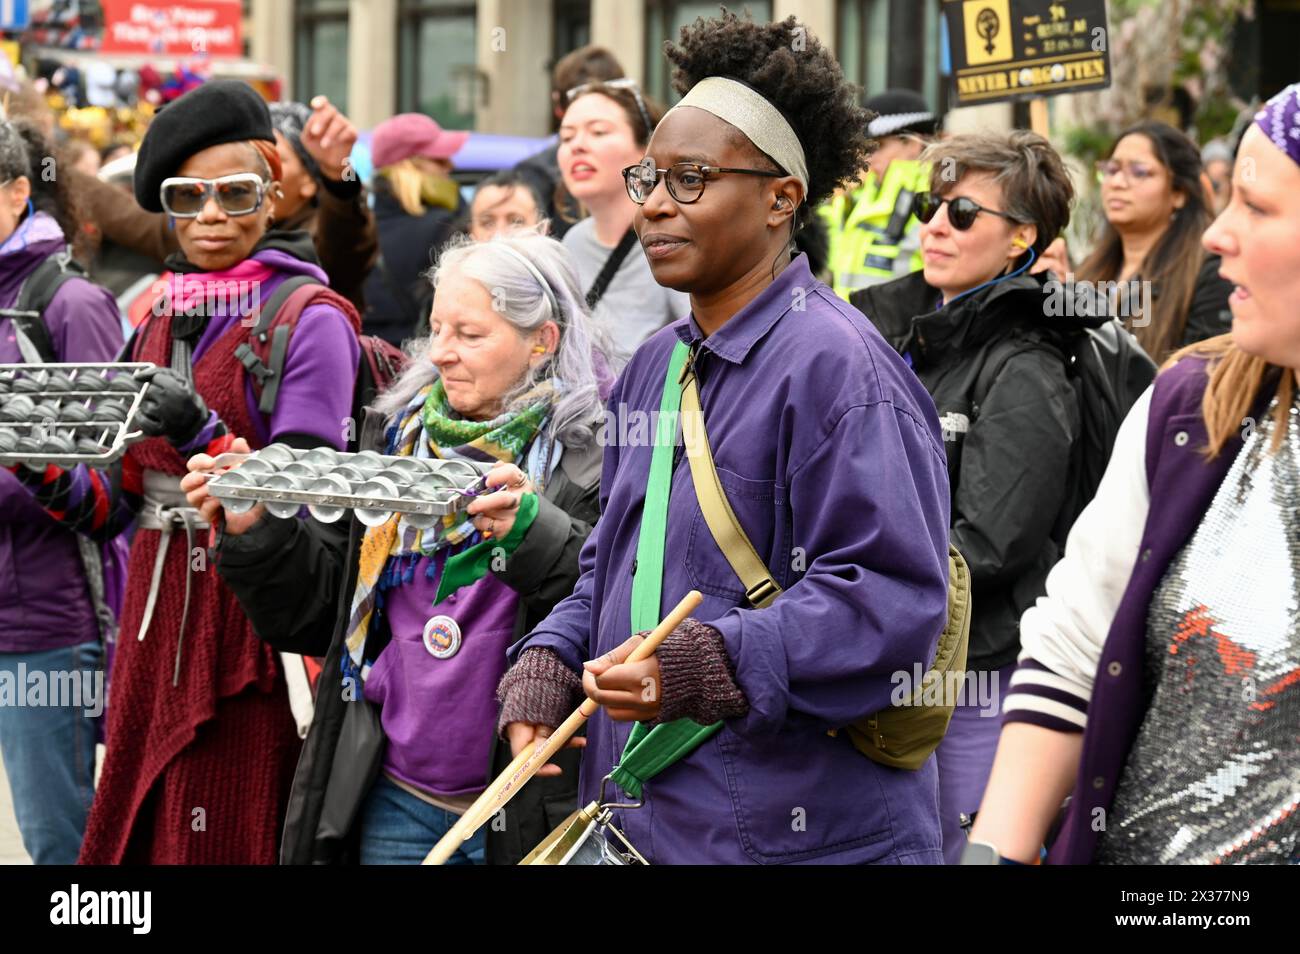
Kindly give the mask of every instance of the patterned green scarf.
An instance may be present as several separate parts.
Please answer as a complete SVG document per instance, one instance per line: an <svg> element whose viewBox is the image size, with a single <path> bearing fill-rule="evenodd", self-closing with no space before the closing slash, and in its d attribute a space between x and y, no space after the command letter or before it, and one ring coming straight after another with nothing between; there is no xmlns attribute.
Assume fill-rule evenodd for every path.
<svg viewBox="0 0 1300 954"><path fill-rule="evenodd" d="M471 421L457 417L447 398L443 383L440 377L431 387L423 404L422 421L430 445L440 457L442 448L455 448L456 455L482 460L513 461L519 459L550 411L553 398L553 384L547 380L524 396L530 401L524 410L508 412L487 421Z"/></svg>
<svg viewBox="0 0 1300 954"><path fill-rule="evenodd" d="M400 456L425 456L523 464L523 453L538 435L552 408L555 388L546 380L523 396L527 406L480 423L457 418L448 401L440 378L417 395L397 417L388 434L387 452ZM364 654L368 632L376 610L377 584L390 559L409 551L400 534L401 520L396 514L384 524L367 529L361 545L357 582L351 603L348 634L345 641L348 652L341 661L344 674L364 679L368 666ZM499 540L485 539L449 559L444 565L435 602L440 602L449 593L486 575L494 548L508 555L517 547L537 513L537 494L528 494L521 499L520 510L510 534ZM417 531L411 549L428 554L444 547L460 545L476 533L465 511L445 516L441 524L427 531ZM545 468L549 453L539 454L539 471L529 475L540 493L545 479Z"/></svg>

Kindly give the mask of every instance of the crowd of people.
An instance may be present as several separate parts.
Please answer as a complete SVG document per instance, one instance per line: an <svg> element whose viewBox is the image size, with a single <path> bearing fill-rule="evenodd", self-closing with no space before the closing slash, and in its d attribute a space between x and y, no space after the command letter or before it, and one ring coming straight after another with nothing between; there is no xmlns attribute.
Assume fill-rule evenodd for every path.
<svg viewBox="0 0 1300 954"><path fill-rule="evenodd" d="M160 110L138 148L127 187L79 169L31 123L12 115L0 124L0 363L126 360L146 364L138 440L111 466L13 463L0 475L0 671L108 672L104 765L95 779L96 722L72 707L0 705L0 744L24 843L36 863L419 863L505 768L590 699L600 709L502 812L459 844L453 864L516 864L582 804L615 803L619 833L649 863L1296 863L1299 859L1300 628L1295 619L1300 340L1300 83L1268 101L1212 174L1195 141L1157 121L1125 128L1096 168L1104 213L1087 256L1065 246L1077 184L1049 140L1028 131L950 135L919 94L899 89L861 100L830 52L793 19L765 24L727 13L689 26L665 48L680 101L669 110L642 91L607 51L583 47L555 65L553 147L479 182L467 202L452 172L467 135L407 113L374 128L369 188L350 166L358 130L327 100L269 104L239 81L209 81ZM344 450L472 462L487 469L487 490L433 525L404 514L380 523L227 511L208 487L217 458L276 443L327 456ZM703 599L645 660L632 651L689 590ZM212 305L233 282L258 294Z"/></svg>

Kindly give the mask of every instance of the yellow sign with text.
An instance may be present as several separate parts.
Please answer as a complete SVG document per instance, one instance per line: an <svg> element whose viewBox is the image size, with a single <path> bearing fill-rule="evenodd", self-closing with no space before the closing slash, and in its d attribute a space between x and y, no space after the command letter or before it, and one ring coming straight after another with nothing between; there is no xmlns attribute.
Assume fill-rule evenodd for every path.
<svg viewBox="0 0 1300 954"><path fill-rule="evenodd" d="M1105 0L944 0L944 12L947 19L951 64L956 105L1027 99L1038 96L1105 88L1111 84Z"/></svg>
<svg viewBox="0 0 1300 954"><path fill-rule="evenodd" d="M1009 60L1013 57L1012 26L1009 0L963 0L964 33L967 63L972 66Z"/></svg>

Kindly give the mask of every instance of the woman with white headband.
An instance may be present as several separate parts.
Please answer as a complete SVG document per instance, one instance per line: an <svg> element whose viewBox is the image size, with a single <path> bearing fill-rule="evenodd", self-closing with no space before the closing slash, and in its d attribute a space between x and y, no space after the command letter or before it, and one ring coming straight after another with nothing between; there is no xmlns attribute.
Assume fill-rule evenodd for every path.
<svg viewBox="0 0 1300 954"><path fill-rule="evenodd" d="M294 780L280 861L293 864L344 862L417 863L485 787L496 743L494 690L506 666L505 650L571 592L578 575L578 554L596 519L601 454L596 438L603 396L580 289L569 258L558 241L522 231L481 243L454 243L439 258L429 337L411 344L412 365L362 422L361 447L391 454L495 462L487 483L496 489L429 529L396 518L369 529L353 519L333 524L263 518L260 506L247 515L227 515L217 558L222 579L234 590L260 637L279 650L326 656L312 724ZM453 863L515 862L549 831L549 812L576 808L576 751L564 758L565 774L553 769L510 805L503 826L487 826L458 851ZM221 505L206 493L202 473L191 473L185 482L193 505L213 514ZM190 469L203 472L211 461L196 456Z"/></svg>
<svg viewBox="0 0 1300 954"><path fill-rule="evenodd" d="M790 254L796 225L838 185L858 176L869 151L865 118L832 55L794 19L760 24L725 12L720 20L697 21L668 52L683 99L656 128L643 161L626 171L629 194L640 207L633 224L658 282L690 294L692 314L647 339L617 383L609 405L636 419L669 409L682 374L693 370L718 480L766 580L742 585L696 495L691 463L672 440L644 441L631 425L605 448L601 523L584 551L578 589L511 651L516 663L501 684L504 727L515 751L552 729L585 694L603 706L589 721L580 799L644 804L618 812L618 827L650 863L938 863L941 858L934 759L912 769L888 768L861 754L845 728L889 707L897 675L927 668L947 616L948 485L940 429L932 402L911 371L865 319L812 276L805 256ZM645 663L624 663L638 639L693 588L705 599ZM642 746L668 754L647 762ZM683 741L668 753L664 738Z"/></svg>

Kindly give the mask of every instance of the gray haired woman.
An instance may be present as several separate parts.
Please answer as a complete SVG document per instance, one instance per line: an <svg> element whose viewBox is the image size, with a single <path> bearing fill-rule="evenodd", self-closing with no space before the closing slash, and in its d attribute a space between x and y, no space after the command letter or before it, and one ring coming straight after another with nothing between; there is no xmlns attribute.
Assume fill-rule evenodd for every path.
<svg viewBox="0 0 1300 954"><path fill-rule="evenodd" d="M218 549L219 573L241 601L259 636L278 650L326 657L311 728L293 785L282 850L284 863L418 863L486 786L498 753L495 688L506 668L506 649L571 592L578 578L578 554L598 516L603 361L569 256L558 242L532 233L517 233L480 243L458 243L445 252L435 273L430 337L412 345L413 363L363 420L360 446L392 454L496 462L487 479L493 490L433 528L421 529L395 517L379 527L263 518L259 510L227 516ZM576 805L576 751L568 753L511 805L505 823L466 842L453 863L516 862ZM190 461L189 501L214 518L221 504L205 492L201 475L211 461L201 456Z"/></svg>

